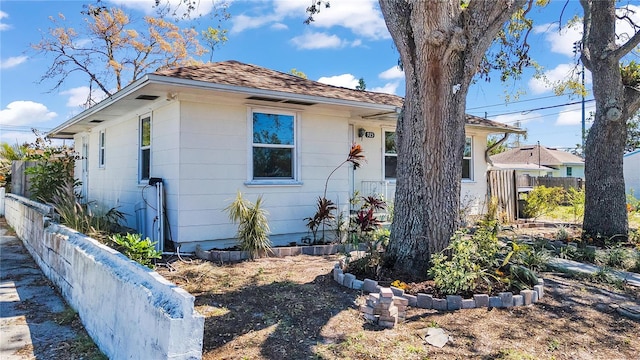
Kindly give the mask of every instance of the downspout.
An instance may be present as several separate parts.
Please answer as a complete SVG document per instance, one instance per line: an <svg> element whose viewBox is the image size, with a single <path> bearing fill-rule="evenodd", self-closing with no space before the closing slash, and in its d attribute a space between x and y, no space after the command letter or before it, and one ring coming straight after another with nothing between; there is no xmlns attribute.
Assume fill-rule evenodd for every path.
<svg viewBox="0 0 640 360"><path fill-rule="evenodd" d="M485 158L486 162L490 165L494 165L490 158L490 155L489 155L491 151L499 146L507 140L510 134L511 133L505 133L502 139L501 139L497 142L485 150Z"/></svg>

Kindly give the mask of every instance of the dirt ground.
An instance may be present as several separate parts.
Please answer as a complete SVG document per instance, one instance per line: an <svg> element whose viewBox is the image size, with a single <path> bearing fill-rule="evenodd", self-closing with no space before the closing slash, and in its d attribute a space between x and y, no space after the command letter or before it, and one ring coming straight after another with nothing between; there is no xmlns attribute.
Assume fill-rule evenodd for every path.
<svg viewBox="0 0 640 360"><path fill-rule="evenodd" d="M196 309L206 316L203 359L505 359L638 359L640 352L640 323L618 314L615 307L623 303L640 305L638 288L617 290L568 278L561 274L544 273L546 296L534 306L505 309L477 309L448 312L410 308L405 322L392 329L382 329L366 323L356 308L367 299L362 292L344 288L333 281L331 271L338 258L334 256L322 257L299 256L295 257L262 259L231 265L221 265L199 260L172 259L168 266L158 267L158 272L196 296ZM441 349L425 343L424 336L428 327L441 327L452 339Z"/></svg>

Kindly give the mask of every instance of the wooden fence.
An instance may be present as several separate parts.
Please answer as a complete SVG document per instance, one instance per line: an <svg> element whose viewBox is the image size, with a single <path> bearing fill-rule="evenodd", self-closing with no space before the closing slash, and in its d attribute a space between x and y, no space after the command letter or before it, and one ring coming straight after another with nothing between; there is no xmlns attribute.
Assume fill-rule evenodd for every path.
<svg viewBox="0 0 640 360"><path fill-rule="evenodd" d="M490 170L488 173L488 179L489 197L491 198L495 197L498 201L498 211L503 213L509 221L513 221L517 219L518 214L517 203L517 191L515 170Z"/></svg>
<svg viewBox="0 0 640 360"><path fill-rule="evenodd" d="M525 174L517 175L517 179L516 183L518 188L527 187L533 188L538 186L555 187L561 187L568 191L571 188L581 189L583 187L584 183L583 179L574 177L545 177L547 176L540 177L532 176Z"/></svg>

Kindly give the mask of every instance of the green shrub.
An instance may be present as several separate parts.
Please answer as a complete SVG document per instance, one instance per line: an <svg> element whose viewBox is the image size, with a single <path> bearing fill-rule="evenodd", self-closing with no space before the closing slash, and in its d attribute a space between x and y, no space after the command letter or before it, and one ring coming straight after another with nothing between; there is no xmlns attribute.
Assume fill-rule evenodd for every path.
<svg viewBox="0 0 640 360"><path fill-rule="evenodd" d="M55 147L50 145L46 145L46 140L39 138L31 150L25 160L35 161L37 165L26 168L25 173L30 175L29 182L29 187L30 195L32 199L46 203L50 203L53 199L54 194L57 189L70 183L76 188L82 183L73 177L75 161L78 157L72 150L64 146Z"/></svg>
<svg viewBox="0 0 640 360"><path fill-rule="evenodd" d="M542 185L536 187L527 195L525 208L524 210L526 214L536 219L541 216L551 212L558 208L564 197L564 189L559 187L547 187Z"/></svg>
<svg viewBox="0 0 640 360"><path fill-rule="evenodd" d="M248 252L251 259L255 259L260 251L268 252L271 248L271 242L268 237L269 229L266 210L262 209L262 196L258 197L255 204L243 198L241 193L238 191L236 198L225 210L228 214L231 221L238 224L237 237L240 249Z"/></svg>
<svg viewBox="0 0 640 360"><path fill-rule="evenodd" d="M126 235L116 234L111 237L111 240L116 244L115 248L129 258L141 264L150 268L154 268L154 259L160 259L162 254L155 249L156 242L151 242L150 238L141 239L141 234L133 234L127 233Z"/></svg>
<svg viewBox="0 0 640 360"><path fill-rule="evenodd" d="M428 272L429 277L433 279L438 290L444 294L462 294L471 292L481 287L490 291L494 288L514 288L518 289L529 288L538 283L535 273L527 266L535 261L544 262L540 259L542 253L533 253L534 249L529 245L515 241L510 241L507 246L501 246L496 235L495 221L485 221L471 236L460 230L454 234L448 247L442 252L432 255L431 260L431 266ZM540 258L532 259L534 254Z"/></svg>
<svg viewBox="0 0 640 360"><path fill-rule="evenodd" d="M427 273L434 281L437 288L444 294L458 294L472 291L476 287L476 283L481 276L481 267L478 263L474 255L477 249L477 245L472 239L461 232L456 232L446 250L450 251L450 255L447 255L443 252L432 255L431 260L431 267Z"/></svg>
<svg viewBox="0 0 640 360"><path fill-rule="evenodd" d="M606 266L613 268L625 270L631 266L632 257L629 251L623 247L616 246L612 248L608 249L604 252L603 263Z"/></svg>

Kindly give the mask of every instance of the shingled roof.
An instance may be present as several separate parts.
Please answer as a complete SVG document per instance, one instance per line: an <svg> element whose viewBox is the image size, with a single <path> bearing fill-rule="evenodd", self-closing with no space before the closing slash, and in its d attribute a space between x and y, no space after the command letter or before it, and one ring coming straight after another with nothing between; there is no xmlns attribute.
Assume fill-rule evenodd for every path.
<svg viewBox="0 0 640 360"><path fill-rule="evenodd" d="M220 62L174 68L157 71L153 75L165 76L213 83L289 93L293 94L317 96L334 99L354 101L376 104L381 104L402 107L404 98L395 95L344 88L321 83L290 74L236 61Z"/></svg>
<svg viewBox="0 0 640 360"><path fill-rule="evenodd" d="M530 145L509 150L502 153L491 156L492 162L502 164L529 164L533 163L538 164L538 160L542 166L556 166L572 164L575 165L580 164L584 164L584 160L580 157L564 151L537 145Z"/></svg>
<svg viewBox="0 0 640 360"><path fill-rule="evenodd" d="M157 71L154 75L242 87L302 95L315 96L339 100L344 100L393 106L401 108L405 99L396 95L366 91L362 91L325 84L290 74L236 61L228 61L181 67ZM524 133L522 129L475 116L466 114L466 121L468 125L486 128L492 128L501 132Z"/></svg>

